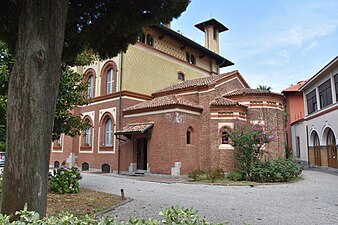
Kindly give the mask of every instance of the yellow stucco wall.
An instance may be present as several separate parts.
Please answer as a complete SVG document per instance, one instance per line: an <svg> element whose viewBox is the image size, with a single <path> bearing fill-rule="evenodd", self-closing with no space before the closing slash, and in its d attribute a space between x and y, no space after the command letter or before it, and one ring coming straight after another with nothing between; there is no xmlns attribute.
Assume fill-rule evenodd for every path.
<svg viewBox="0 0 338 225"><path fill-rule="evenodd" d="M133 45L130 45L126 53L124 53L121 60L121 54L114 58L102 61L95 61L90 65L74 69L79 73L83 73L92 68L96 72L95 83L95 97L100 96L103 65L108 61L113 61L117 65L116 76L116 91L119 91L120 77L122 70L122 89L145 94L150 94L158 90L180 82L177 77L178 72L182 72L185 76L185 80L188 80L202 77L209 76L218 72L218 67L215 60L213 60L208 56L203 54L196 48L185 46L177 40L167 36L160 38L161 34L155 30L147 27L144 31L145 34L150 34L153 38L153 47L139 42ZM186 53L195 55L196 65L192 65L186 61Z"/></svg>
<svg viewBox="0 0 338 225"><path fill-rule="evenodd" d="M123 58L123 73L122 77L123 84L122 89L148 94L160 89L180 82L177 78L177 74L179 71L184 73L186 80L208 76L210 75L209 72L204 71L181 60L175 59L151 48L138 43L138 44L130 46Z"/></svg>

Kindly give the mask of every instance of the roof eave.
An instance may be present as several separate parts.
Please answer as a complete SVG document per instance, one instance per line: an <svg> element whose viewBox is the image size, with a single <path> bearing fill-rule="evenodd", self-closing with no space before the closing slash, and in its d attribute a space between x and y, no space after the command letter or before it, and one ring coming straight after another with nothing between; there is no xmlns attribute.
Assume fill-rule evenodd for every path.
<svg viewBox="0 0 338 225"><path fill-rule="evenodd" d="M228 60L214 52L208 49L197 43L182 35L163 25L153 25L151 27L159 30L166 33L166 34L179 39L181 41L198 49L204 54L206 54L215 59L219 67L222 68L228 66L234 65L234 63Z"/></svg>
<svg viewBox="0 0 338 225"><path fill-rule="evenodd" d="M302 91L307 87L315 80L325 71L329 68L334 64L338 62L338 56L337 56L327 64L321 69L313 76L300 87L299 91Z"/></svg>

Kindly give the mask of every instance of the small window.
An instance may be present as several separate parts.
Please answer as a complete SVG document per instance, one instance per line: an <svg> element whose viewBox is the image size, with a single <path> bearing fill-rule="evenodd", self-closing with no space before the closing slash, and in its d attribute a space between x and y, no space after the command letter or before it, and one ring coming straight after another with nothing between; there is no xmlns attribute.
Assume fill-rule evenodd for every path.
<svg viewBox="0 0 338 225"><path fill-rule="evenodd" d="M192 137L193 129L190 127L189 127L186 132L186 144L192 144Z"/></svg>
<svg viewBox="0 0 338 225"><path fill-rule="evenodd" d="M92 75L90 75L88 79L88 87L87 94L87 98L93 98L94 96L94 76Z"/></svg>
<svg viewBox="0 0 338 225"><path fill-rule="evenodd" d="M221 136L222 140L221 138L222 142L220 143L225 144L229 144L229 134L225 131L222 132L222 138Z"/></svg>
<svg viewBox="0 0 338 225"><path fill-rule="evenodd" d="M178 78L177 76L178 80L183 81L185 80L185 76L182 72L178 72Z"/></svg>
<svg viewBox="0 0 338 225"><path fill-rule="evenodd" d="M112 68L108 70L107 77L107 94L113 93L114 83L114 69Z"/></svg>
<svg viewBox="0 0 338 225"><path fill-rule="evenodd" d="M87 162L83 162L85 163L82 163L82 171L88 171L89 169L89 164Z"/></svg>
<svg viewBox="0 0 338 225"><path fill-rule="evenodd" d="M191 144L191 132L192 131L188 130L186 136L187 134L187 144Z"/></svg>
<svg viewBox="0 0 338 225"><path fill-rule="evenodd" d="M214 29L214 40L218 41L217 40L218 29L217 31L217 29Z"/></svg>
<svg viewBox="0 0 338 225"><path fill-rule="evenodd" d="M194 55L192 54L191 53L190 62L190 63L195 65L196 64L196 60Z"/></svg>
<svg viewBox="0 0 338 225"><path fill-rule="evenodd" d="M153 46L153 37L149 34L147 34L146 37L146 44L151 45L149 46Z"/></svg>
<svg viewBox="0 0 338 225"><path fill-rule="evenodd" d="M54 168L59 168L60 166L60 165L59 161L54 161Z"/></svg>
<svg viewBox="0 0 338 225"><path fill-rule="evenodd" d="M190 63L190 64L194 64L195 66L196 62L196 59L194 55L189 53L190 52L186 52L186 61Z"/></svg>
<svg viewBox="0 0 338 225"><path fill-rule="evenodd" d="M110 166L107 164L103 164L102 167L102 172L105 173L110 173Z"/></svg>
<svg viewBox="0 0 338 225"><path fill-rule="evenodd" d="M105 128L105 143L104 141L105 146L112 146L112 140L113 132L112 125L112 121L113 120L109 119L106 121Z"/></svg>
<svg viewBox="0 0 338 225"><path fill-rule="evenodd" d="M190 62L190 55L187 51L186 53L186 61L189 62Z"/></svg>
<svg viewBox="0 0 338 225"><path fill-rule="evenodd" d="M298 135L296 138L296 157L300 157L300 138Z"/></svg>

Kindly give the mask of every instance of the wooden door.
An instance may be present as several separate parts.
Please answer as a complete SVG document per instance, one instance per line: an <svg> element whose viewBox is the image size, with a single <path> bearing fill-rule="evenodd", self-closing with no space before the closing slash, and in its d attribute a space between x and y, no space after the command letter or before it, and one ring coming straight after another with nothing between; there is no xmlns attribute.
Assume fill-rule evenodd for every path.
<svg viewBox="0 0 338 225"><path fill-rule="evenodd" d="M337 168L337 154L336 141L335 136L332 130L330 128L327 134L327 148L328 162L328 166L330 167Z"/></svg>
<svg viewBox="0 0 338 225"><path fill-rule="evenodd" d="M321 166L321 157L320 146L315 146L314 149L314 153L315 165Z"/></svg>
<svg viewBox="0 0 338 225"><path fill-rule="evenodd" d="M321 162L321 154L320 143L319 138L317 134L318 133L315 133L314 140L314 153L315 165L321 166L322 165Z"/></svg>
<svg viewBox="0 0 338 225"><path fill-rule="evenodd" d="M337 150L336 145L329 145L328 147L327 145L328 157L328 165L329 167L338 168L337 161Z"/></svg>
<svg viewBox="0 0 338 225"><path fill-rule="evenodd" d="M137 139L137 170L147 170L147 139L145 138L139 138L141 139Z"/></svg>

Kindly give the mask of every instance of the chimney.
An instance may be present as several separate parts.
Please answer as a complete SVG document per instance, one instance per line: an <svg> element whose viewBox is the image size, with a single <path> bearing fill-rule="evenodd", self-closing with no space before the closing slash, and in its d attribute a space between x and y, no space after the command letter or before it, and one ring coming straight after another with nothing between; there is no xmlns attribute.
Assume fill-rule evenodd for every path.
<svg viewBox="0 0 338 225"><path fill-rule="evenodd" d="M210 50L218 54L219 52L219 33L223 32L228 30L229 29L215 19L210 19L210 20L196 24L195 27L196 27L205 33L205 47Z"/></svg>

